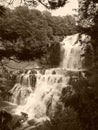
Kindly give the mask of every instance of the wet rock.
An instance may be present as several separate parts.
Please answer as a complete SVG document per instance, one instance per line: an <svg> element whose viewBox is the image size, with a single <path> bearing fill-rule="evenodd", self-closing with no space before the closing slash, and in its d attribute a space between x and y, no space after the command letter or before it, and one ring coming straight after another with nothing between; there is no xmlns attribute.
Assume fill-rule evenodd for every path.
<svg viewBox="0 0 98 130"><path fill-rule="evenodd" d="M34 118L32 119L27 122L30 126L29 126L27 130L31 129L31 128L35 130L51 130L51 123L49 118L48 117L44 117L42 118L38 118L40 119Z"/></svg>
<svg viewBox="0 0 98 130"><path fill-rule="evenodd" d="M37 124L37 119L35 118L32 119L27 121L27 123L31 126L33 126Z"/></svg>
<svg viewBox="0 0 98 130"><path fill-rule="evenodd" d="M21 112L21 115L12 114L14 115L12 115L12 119L10 123L11 128L13 129L17 128L21 128L23 123L27 121L28 117L28 114L27 114L23 112Z"/></svg>
<svg viewBox="0 0 98 130"><path fill-rule="evenodd" d="M52 73L52 74L56 74L55 69Z"/></svg>

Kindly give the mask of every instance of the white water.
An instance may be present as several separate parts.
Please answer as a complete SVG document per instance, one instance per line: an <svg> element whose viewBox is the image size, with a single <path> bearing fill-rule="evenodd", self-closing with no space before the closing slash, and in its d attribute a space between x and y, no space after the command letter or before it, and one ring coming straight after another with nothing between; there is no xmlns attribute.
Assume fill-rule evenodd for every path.
<svg viewBox="0 0 98 130"><path fill-rule="evenodd" d="M62 106L61 111L63 110L64 106L60 99L61 98L63 89L70 86L71 86L70 83L71 76L70 78L70 73L77 77L77 75L78 71L88 69L86 68L85 67L85 59L83 59L82 60L81 55L85 55L84 53L84 49L79 40L79 34L76 34L72 36L69 36L66 38L64 40L61 44L62 59L60 66L60 68L56 68L50 69L45 70L45 74L41 74L39 71L36 75L35 73L36 79L36 84L32 86L33 82L31 71L29 71L25 73L20 74L20 76L18 76L18 83L16 84L15 85L11 91L13 94L11 101L14 103L18 104L18 108L13 111L17 114L21 114L21 112L24 112L28 114L29 119L35 119L35 118L41 121L40 119L46 119L50 120L50 115L54 116L56 109L58 109L58 105L59 101L61 105ZM82 36L82 40L83 42L83 38L86 39L85 37ZM92 49L92 47L89 48ZM82 49L82 53L81 51ZM33 86L33 90L32 88Z"/></svg>
<svg viewBox="0 0 98 130"><path fill-rule="evenodd" d="M74 34L76 35L68 36L61 42L61 44L62 60L60 66L67 69L76 70L86 69L90 67L92 67L93 57L93 48L90 42L90 36L84 34L80 35L82 34Z"/></svg>
<svg viewBox="0 0 98 130"><path fill-rule="evenodd" d="M29 119L36 118L40 118L45 117L47 116L48 108L49 104L51 107L51 109L55 110L55 106L60 99L62 91L63 88L68 86L69 78L70 78L69 76L65 76L60 74L47 74L47 70L45 75L38 74L38 75L36 74L37 81L36 84L35 90L30 93L28 97L26 95L26 99L27 99L24 105L23 106L24 101L22 97L19 99L17 99L20 103L19 107L15 110L16 115L17 114L21 114L21 112L23 112L28 113ZM17 92L18 95L18 91L21 91L22 87L20 90L13 90ZM53 70L51 71L50 69L50 73L54 72L53 71ZM16 97L13 97L15 102ZM26 87L25 90L26 91L27 91ZM21 101L21 102L19 101L20 99ZM58 73L58 68L57 71ZM25 98L24 95L23 97ZM22 102L23 100L23 104ZM56 69L55 70L56 72Z"/></svg>
<svg viewBox="0 0 98 130"><path fill-rule="evenodd" d="M23 73L17 76L18 83L14 84L16 85L9 91L14 95L12 95L11 102L12 102L19 105L21 104L22 105L26 103L27 98L30 94L31 93L33 92L32 87L32 79L30 75L30 71L26 72L28 73Z"/></svg>

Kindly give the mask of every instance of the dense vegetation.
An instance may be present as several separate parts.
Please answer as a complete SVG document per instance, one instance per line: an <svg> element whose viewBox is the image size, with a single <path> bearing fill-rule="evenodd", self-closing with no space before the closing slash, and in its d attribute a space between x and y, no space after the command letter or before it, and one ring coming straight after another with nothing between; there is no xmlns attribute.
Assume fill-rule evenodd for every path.
<svg viewBox="0 0 98 130"><path fill-rule="evenodd" d="M6 57L8 58L12 56L13 56L20 60L29 60L40 59L40 58L45 56L46 58L50 56L51 51L52 50L48 51L51 47L54 44L58 42L62 39L62 37L67 35L74 34L76 31L75 21L73 17L71 16L60 17L51 16L51 14L50 13L45 11L46 12L41 13L40 11L32 9L27 8L29 7L24 6L22 7L18 7L13 10L10 10L8 7L5 11L4 16L0 18L0 42L1 46L0 51L0 58Z"/></svg>
<svg viewBox="0 0 98 130"><path fill-rule="evenodd" d="M13 10L0 6L0 63L1 68L0 70L2 70L0 73L0 83L1 83L0 87L1 93L0 93L2 98L4 99L8 98L5 96L8 95L8 91L12 88L16 80L13 72L8 72L10 71L5 68L5 64L6 60L2 64L2 61L5 57L9 59L9 60L14 59L14 61L27 61L32 60L39 59L41 64L45 64L50 65L53 67L59 65L60 57L60 46L59 42L61 41L64 36L76 33L75 19L71 16L59 17L53 16L48 12L47 11L41 12L39 11L34 9L30 9L26 6L22 6L18 7Z"/></svg>
<svg viewBox="0 0 98 130"><path fill-rule="evenodd" d="M35 31L35 29L32 30L30 22L26 22L26 16L22 18L22 15L19 17L21 10L17 14L13 15L21 8L22 10L25 7L20 7L17 11L17 7L14 11L9 10L8 12L12 14L7 16L6 12L4 17L1 18L0 26L2 32L1 33L1 42L2 40L4 45L1 49L1 58L5 56L11 56L14 54L17 58L26 60L27 59L32 56L32 60L38 53L38 57L39 56L38 51L35 56L34 53L35 55L34 51L30 53L30 49L33 50L34 48L32 47L29 48L29 46L34 45L35 49L37 47L36 46L43 50L41 51L40 49L41 55L43 55L50 49L46 47L50 47L55 40L55 36L57 40L57 38L59 36L67 35L75 33L75 29L73 32L69 31L70 25L66 29L65 22L61 24L59 24L57 19L64 20L64 18L56 17L49 15L48 16L46 12L42 14L38 11L40 14L44 19L44 20L48 19L47 20L46 22L45 20L43 25L43 20L41 21L42 23L40 28L39 28L39 19L37 22L33 23L33 29L36 24L38 30L39 34ZM73 82L72 81L73 88L71 89L70 87L70 89L72 93L70 93L69 89L65 90L64 92L64 96L61 100L65 103L65 107L66 109L66 105L69 109L69 114L66 119L63 120L65 126L67 130L73 130L71 129L78 130L98 130L98 81L98 74L96 74L98 70L93 69L91 75L92 79L89 79L88 83L85 79L79 79L79 81L77 81L77 84ZM79 28L79 32L84 33L91 35L92 39L92 43L94 44L95 50L95 59L97 55L97 49L98 47L96 43L98 42L97 33L97 22L98 16L96 12L94 12L95 7L95 3L98 2L97 0L79 0L79 18L78 22ZM54 123L54 129L59 129L60 126L60 130L65 129L65 128L62 128L62 118L59 112L58 113L56 113L60 115L58 119L55 118L53 119ZM35 42L37 38L41 38L39 37L35 37L41 35L42 37L44 33L43 42ZM28 13L28 8L25 8L26 9L26 13L21 13L25 15ZM73 118L76 115L74 114L78 115L78 120ZM31 15L27 15L28 19L32 19ZM36 14L33 18L33 20L37 19ZM47 27L48 29L45 30L42 28ZM8 54L4 53L4 51L5 53L7 48ZM25 58L25 53L29 55ZM82 125L78 127L78 122ZM29 40L26 39L31 38L31 40L29 39L30 42L26 42ZM57 25L61 25L62 28L58 28L60 27ZM45 31L41 31L41 33L40 30L41 28ZM65 31L60 31L64 29L65 27ZM33 42L32 41L32 39L36 39ZM3 22L4 19L7 22ZM29 34L29 31L33 32ZM74 89L75 91L74 95L73 96ZM31 45L26 44L24 43L28 43ZM9 40L10 36L12 36L11 39L10 38ZM15 44L16 50L14 47ZM89 82L90 82L92 82L91 85ZM13 24L11 23L13 20ZM67 23L66 21L66 25L68 25ZM14 24L15 22L15 26L13 26ZM31 30L29 30L29 26L30 28ZM56 41L56 45L58 41ZM67 16L66 15L65 20ZM19 28L22 27L21 29ZM33 43L35 44L30 44ZM38 46L41 45L43 46ZM43 52L44 49L44 54Z"/></svg>

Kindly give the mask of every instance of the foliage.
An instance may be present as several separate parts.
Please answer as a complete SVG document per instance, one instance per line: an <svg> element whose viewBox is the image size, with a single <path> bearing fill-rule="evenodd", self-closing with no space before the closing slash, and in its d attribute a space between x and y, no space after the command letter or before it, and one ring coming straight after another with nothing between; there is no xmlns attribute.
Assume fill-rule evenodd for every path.
<svg viewBox="0 0 98 130"><path fill-rule="evenodd" d="M47 53L48 49L52 47L53 46L52 50L50 53L49 57L52 64L54 64L53 62L52 55L53 57L53 52L56 52L54 45L58 48L57 43L58 42L54 42L54 36L59 36L72 34L74 31L71 32L71 27L74 27L69 25L67 23L71 23L71 25L75 22L65 17L65 19L54 17L50 15L48 15L44 13L43 16L39 11L39 13L35 11L36 15L34 14L34 10L29 11L28 8L20 8L19 6L19 8L13 11L9 11L10 15L7 16L7 13L5 18L0 18L0 35L4 43L4 45L5 49L1 49L2 55L1 57L4 56L4 52L8 52L9 56L14 55L18 58L21 59L32 59L37 56L37 58ZM63 114L59 112L59 108L56 114L57 115L59 115L55 117L62 117L53 119L54 127L54 129L66 129L62 127L62 119L66 128L65 119L66 121L69 116L73 118L73 115L78 115L80 121L84 130L98 130L98 91L97 84L98 86L97 77L96 79L92 85L88 84L87 80L80 78L79 80L72 82L72 84L73 88L69 88L75 93L70 93L69 89L64 90L64 94L61 100L65 103L65 107L71 108L69 110L69 115L66 116L67 118L63 118ZM95 47L98 40L97 37L97 33L95 33L95 32L97 25L97 16L95 8L96 7L95 3L98 2L97 0L79 0L79 15L78 20L79 32L83 32L88 33L95 39L94 43ZM60 7L64 5L66 1L57 0L56 2L51 0L47 2L49 2L51 10ZM69 21L64 24L63 25L63 21ZM67 126L69 126L71 122L68 122ZM33 4L37 2L32 0ZM50 44L49 48L47 46L50 42L51 46ZM71 110L73 114L71 116ZM74 129L72 126L71 130ZM45 5L46 7L50 7L46 5ZM41 1L39 0L38 1L41 3ZM57 124L58 122L59 120L59 124ZM24 55L27 54L29 55Z"/></svg>
<svg viewBox="0 0 98 130"><path fill-rule="evenodd" d="M60 44L57 42L53 42L49 49L48 48L49 53L48 60L48 64L52 66L52 67L56 67L60 65L59 64L61 60L60 57L61 59L60 50Z"/></svg>
<svg viewBox="0 0 98 130"><path fill-rule="evenodd" d="M40 58L46 55L47 54L48 55L49 46L53 46L55 37L61 37L65 35L73 34L74 33L76 29L75 22L74 18L71 16L60 17L50 16L52 15L46 12L41 13L40 11L32 9L29 9L28 7L22 6L24 7L17 7L17 8L13 10L7 9L6 10L5 16L0 18L0 32L1 42L2 48L0 48L1 54L1 59L4 57L10 58L8 57L15 56L17 59L22 60L33 60L37 58ZM58 42L59 42L57 38L56 40Z"/></svg>
<svg viewBox="0 0 98 130"><path fill-rule="evenodd" d="M64 6L66 4L67 0L20 0L20 4L24 3L26 5L35 7L38 6L39 3L46 7L46 8L50 9L54 9ZM13 4L16 0L9 0L8 2L9 4Z"/></svg>
<svg viewBox="0 0 98 130"><path fill-rule="evenodd" d="M92 0L79 0L79 3L78 16L77 22L79 27L79 31L82 32L82 31L85 32L89 33L91 36L91 33L94 29L95 24L96 24L94 20L97 12L96 3L96 1Z"/></svg>
<svg viewBox="0 0 98 130"><path fill-rule="evenodd" d="M62 100L65 104L65 107L70 107L78 114L78 118L81 123L83 130L97 130L98 128L98 122L97 124L98 118L98 106L97 102L98 98L98 92L97 88L98 82L94 83L96 80L92 81L93 83L91 84L89 83L87 79L83 78L82 75L81 75L79 79L71 79L70 85L71 83L72 87L68 89L66 88L63 92L62 96Z"/></svg>

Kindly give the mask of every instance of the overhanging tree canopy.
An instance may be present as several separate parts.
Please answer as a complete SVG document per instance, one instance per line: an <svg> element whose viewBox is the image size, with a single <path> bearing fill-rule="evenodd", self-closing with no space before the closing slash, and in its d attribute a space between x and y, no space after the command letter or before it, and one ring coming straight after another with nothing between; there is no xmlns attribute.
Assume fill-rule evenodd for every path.
<svg viewBox="0 0 98 130"><path fill-rule="evenodd" d="M20 4L23 3L26 5L30 5L34 6L34 7L38 5L38 3L40 3L46 7L46 8L50 9L54 9L64 6L67 2L67 0L20 0ZM9 3L7 4L12 4L16 1L18 0L6 0L5 1Z"/></svg>

